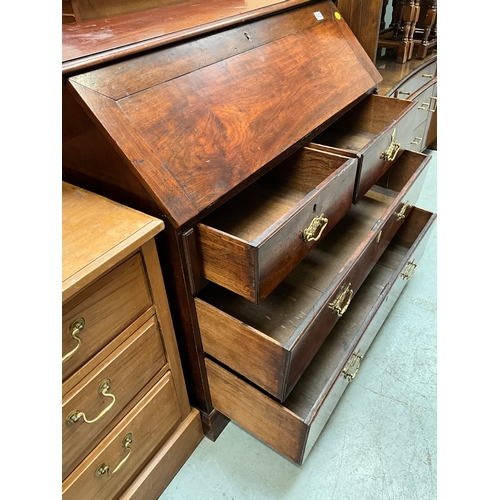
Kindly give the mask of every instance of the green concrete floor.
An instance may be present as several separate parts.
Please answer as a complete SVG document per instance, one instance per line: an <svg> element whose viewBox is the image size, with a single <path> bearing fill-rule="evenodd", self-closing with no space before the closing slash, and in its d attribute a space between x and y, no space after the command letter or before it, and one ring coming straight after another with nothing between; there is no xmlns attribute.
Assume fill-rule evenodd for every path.
<svg viewBox="0 0 500 500"><path fill-rule="evenodd" d="M204 439L161 496L159 500L253 500L276 499L299 500L432 500L437 498L437 418L436 414L437 294L437 234L439 216L413 279L409 281L371 346L356 379L348 387L303 466L296 466L231 422L215 442ZM437 151L426 150L432 157L420 198L417 205L430 211L437 211Z"/></svg>

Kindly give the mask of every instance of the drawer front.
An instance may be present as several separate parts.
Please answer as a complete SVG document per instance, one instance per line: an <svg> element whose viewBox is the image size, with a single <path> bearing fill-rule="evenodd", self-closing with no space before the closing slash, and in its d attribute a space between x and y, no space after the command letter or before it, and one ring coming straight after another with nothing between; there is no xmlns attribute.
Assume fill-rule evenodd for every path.
<svg viewBox="0 0 500 500"><path fill-rule="evenodd" d="M328 233L350 208L356 173L356 160L331 153L307 148L303 148L244 191L231 200L197 226L205 278L255 303L261 303L317 243Z"/></svg>
<svg viewBox="0 0 500 500"><path fill-rule="evenodd" d="M377 140L372 142L367 150L363 152L358 168L359 172L359 176L353 202L356 203L367 193L381 176L392 166L394 162L408 146L413 136L414 119L417 103L412 103L413 107L410 112L404 114L401 118L382 134ZM395 156L391 157L392 152L396 150L397 148L398 152ZM390 161L383 159L388 156L392 158Z"/></svg>
<svg viewBox="0 0 500 500"><path fill-rule="evenodd" d="M94 284L63 306L62 325L62 350L63 354L62 373L63 380L79 368L151 306L152 302L146 275L140 254L136 254L101 278Z"/></svg>
<svg viewBox="0 0 500 500"><path fill-rule="evenodd" d="M207 375L213 404L216 409L278 452L296 463L299 463L307 434L307 425L294 413L287 410L284 406L230 372L226 370L210 359L206 359Z"/></svg>
<svg viewBox="0 0 500 500"><path fill-rule="evenodd" d="M403 99L407 99L419 89L433 79L437 74L437 60L421 70L401 85L394 93L394 97Z"/></svg>
<svg viewBox="0 0 500 500"><path fill-rule="evenodd" d="M116 497L122 489L141 468L152 454L156 452L181 420L181 416L173 382L169 371L111 432L67 479L63 484L63 500L81 500L91 498L95 500L110 500Z"/></svg>
<svg viewBox="0 0 500 500"><path fill-rule="evenodd" d="M407 248L406 253L398 252L397 261L387 259L380 266L384 270L371 273L353 300L352 305L332 330L326 342L286 401L281 404L211 360L206 360L208 378L214 407L281 454L300 465L304 462L345 390L362 368L362 362L368 349L405 285L415 273L415 268L412 264L424 250L430 230L436 218L434 214L415 208L407 217L403 227L395 238L397 245Z"/></svg>
<svg viewBox="0 0 500 500"><path fill-rule="evenodd" d="M103 437L115 418L145 386L162 367L166 366L165 353L155 317L153 317L133 334L102 363L70 391L63 399L62 412L62 471L64 479L86 455Z"/></svg>
<svg viewBox="0 0 500 500"><path fill-rule="evenodd" d="M408 146L412 138L417 102L376 95L371 95L343 117L336 123L317 137L311 146L345 155L351 155L358 158L358 170L355 188L352 201L356 204Z"/></svg>
<svg viewBox="0 0 500 500"><path fill-rule="evenodd" d="M414 125L416 127L424 122L426 122L432 111L435 107L435 103L433 98L434 94L434 89L435 87L434 84L427 87L415 96L413 100L418 102L415 120Z"/></svg>
<svg viewBox="0 0 500 500"><path fill-rule="evenodd" d="M316 191L305 199L298 210L275 232L266 239L259 252L260 296L261 300L268 296L275 288L339 221L351 207L357 167L357 160L344 158L344 165L334 174L317 187ZM316 155L326 162L331 154L309 149L311 156Z"/></svg>

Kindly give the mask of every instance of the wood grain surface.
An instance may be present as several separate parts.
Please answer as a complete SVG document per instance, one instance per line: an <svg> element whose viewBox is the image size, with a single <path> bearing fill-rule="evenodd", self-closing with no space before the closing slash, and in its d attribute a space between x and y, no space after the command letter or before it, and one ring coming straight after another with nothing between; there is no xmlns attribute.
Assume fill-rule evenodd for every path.
<svg viewBox="0 0 500 500"><path fill-rule="evenodd" d="M62 210L64 221L62 228L62 282L63 302L136 249L165 227L162 221L62 181Z"/></svg>

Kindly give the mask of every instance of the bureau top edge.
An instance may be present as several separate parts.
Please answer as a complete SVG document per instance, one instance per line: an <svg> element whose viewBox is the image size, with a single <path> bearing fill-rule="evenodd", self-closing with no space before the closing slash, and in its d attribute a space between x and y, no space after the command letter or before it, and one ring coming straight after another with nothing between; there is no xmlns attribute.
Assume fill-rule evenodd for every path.
<svg viewBox="0 0 500 500"><path fill-rule="evenodd" d="M62 74L66 75L89 69L95 66L158 47L168 45L263 17L294 8L301 5L321 2L323 0L254 0L242 2L231 0L218 0L211 2L200 2L196 0L188 0L183 2L158 8L100 19L62 25Z"/></svg>

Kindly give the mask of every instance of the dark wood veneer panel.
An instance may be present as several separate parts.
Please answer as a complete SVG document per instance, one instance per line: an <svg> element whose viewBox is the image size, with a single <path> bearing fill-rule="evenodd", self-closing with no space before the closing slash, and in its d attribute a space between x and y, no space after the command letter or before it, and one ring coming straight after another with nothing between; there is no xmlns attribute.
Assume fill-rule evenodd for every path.
<svg viewBox="0 0 500 500"><path fill-rule="evenodd" d="M109 77L97 73L70 78L70 84L127 161L137 173L139 179L169 216L173 225L179 227L221 199L278 157L284 155L304 138L373 88L377 82L353 48L356 43L352 36L333 15L333 5L326 2L313 5L323 14L323 20L316 20L311 5L285 14L291 24L298 22L298 31L283 37L278 29L277 38L258 47L190 72L115 101L100 94L109 90ZM142 54L136 62L139 67L142 59L150 57ZM315 19L312 25L304 20L307 16ZM166 47L165 51L177 49Z"/></svg>

